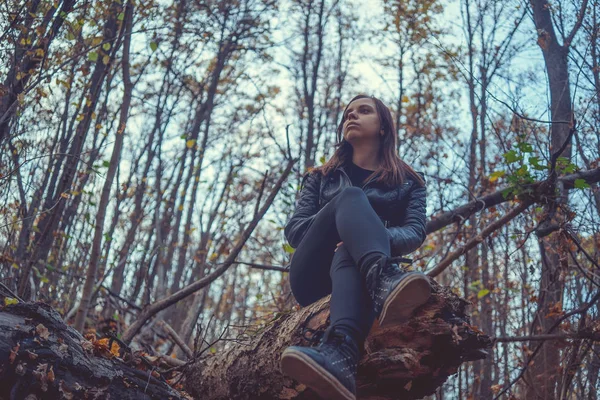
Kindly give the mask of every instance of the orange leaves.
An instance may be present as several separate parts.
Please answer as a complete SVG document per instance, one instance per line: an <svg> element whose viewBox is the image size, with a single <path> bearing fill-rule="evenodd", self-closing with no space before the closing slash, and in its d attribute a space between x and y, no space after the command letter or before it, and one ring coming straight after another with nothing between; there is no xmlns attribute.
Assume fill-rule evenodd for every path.
<svg viewBox="0 0 600 400"><path fill-rule="evenodd" d="M109 348L110 338L104 338L97 340L94 334L89 334L84 337L91 342L91 348L87 346L89 350L92 350L95 355L103 357L110 359L114 357L120 357L120 347L117 342L113 340L110 349Z"/></svg>
<svg viewBox="0 0 600 400"><path fill-rule="evenodd" d="M540 47L542 50L546 50L548 47L550 39L550 34L546 31L542 29L538 29L538 38L537 42Z"/></svg>
<svg viewBox="0 0 600 400"><path fill-rule="evenodd" d="M549 310L548 314L546 314L545 318L550 318L559 317L565 314L562 308L562 302L558 301L560 302L557 302L549 308Z"/></svg>
<svg viewBox="0 0 600 400"><path fill-rule="evenodd" d="M113 341L111 346L109 350L109 343L110 339L108 338L104 338L94 342L94 345L98 352L104 353L105 355L107 351L109 352L111 356L106 355L107 358L118 357L120 348L118 344L114 341Z"/></svg>
<svg viewBox="0 0 600 400"><path fill-rule="evenodd" d="M48 370L48 363L43 363L38 365L35 371L32 371L32 375L40 382L41 388L44 392L48 390L48 383L53 383L55 379L55 375L51 364Z"/></svg>
<svg viewBox="0 0 600 400"><path fill-rule="evenodd" d="M13 364L15 360L18 353L20 347L20 343L16 343L18 344L10 351L9 359L9 363L12 364Z"/></svg>

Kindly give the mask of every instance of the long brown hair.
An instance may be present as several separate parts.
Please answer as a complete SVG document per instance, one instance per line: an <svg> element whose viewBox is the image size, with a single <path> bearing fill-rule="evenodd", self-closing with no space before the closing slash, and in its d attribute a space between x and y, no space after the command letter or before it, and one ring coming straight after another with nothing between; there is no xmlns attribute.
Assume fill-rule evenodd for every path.
<svg viewBox="0 0 600 400"><path fill-rule="evenodd" d="M307 174L312 171L316 171L325 176L340 166L352 161L353 148L351 144L343 138L343 128L345 120L346 110L352 101L362 98L370 98L374 101L379 118L381 127L384 131L379 150L380 165L365 181L380 173L382 174L375 181L380 182L392 187L400 185L405 182L407 175L411 177L422 186L426 186L423 178L410 166L400 158L396 151L398 139L393 120L390 110L382 101L375 97L363 94L359 94L353 98L346 106L342 115L342 119L336 129L338 142L334 145L336 148L333 155L326 163L321 166L310 169Z"/></svg>

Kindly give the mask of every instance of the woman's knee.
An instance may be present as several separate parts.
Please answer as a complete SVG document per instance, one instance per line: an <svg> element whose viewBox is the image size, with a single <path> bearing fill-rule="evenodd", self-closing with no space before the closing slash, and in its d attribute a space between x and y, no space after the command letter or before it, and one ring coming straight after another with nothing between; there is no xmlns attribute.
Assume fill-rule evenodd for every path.
<svg viewBox="0 0 600 400"><path fill-rule="evenodd" d="M350 186L343 189L334 199L338 202L351 201L362 197L367 198L365 193L360 187L354 186Z"/></svg>
<svg viewBox="0 0 600 400"><path fill-rule="evenodd" d="M342 189L341 193L347 195L345 196L358 195L364 194L364 192L361 187L355 186L349 186Z"/></svg>

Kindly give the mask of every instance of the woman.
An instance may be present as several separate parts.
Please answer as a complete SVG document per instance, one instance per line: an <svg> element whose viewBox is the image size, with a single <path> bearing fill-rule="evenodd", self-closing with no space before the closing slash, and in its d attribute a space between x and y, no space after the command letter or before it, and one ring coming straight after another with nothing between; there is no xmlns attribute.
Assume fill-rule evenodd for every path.
<svg viewBox="0 0 600 400"><path fill-rule="evenodd" d="M372 96L358 95L347 105L337 130L338 143L331 159L321 167L312 169L304 175L295 211L284 230L285 237L295 250L290 265L290 285L295 298L301 306L306 306L331 293L330 324L317 347L292 346L285 349L280 360L283 373L310 387L325 399L356 399L355 375L365 340L376 317L382 327L405 322L416 308L428 301L431 290L427 277L421 273L401 270L397 262L402 256L418 249L425 239L426 192L424 175L413 170L396 153L397 138L390 111L380 100Z"/></svg>

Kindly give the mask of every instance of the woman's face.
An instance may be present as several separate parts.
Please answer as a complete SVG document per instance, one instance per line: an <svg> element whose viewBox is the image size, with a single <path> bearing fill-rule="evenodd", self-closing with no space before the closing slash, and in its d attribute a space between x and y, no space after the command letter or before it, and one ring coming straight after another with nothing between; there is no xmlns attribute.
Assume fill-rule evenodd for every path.
<svg viewBox="0 0 600 400"><path fill-rule="evenodd" d="M343 117L343 136L346 141L353 143L373 141L377 141L380 137L380 133L381 127L374 100L370 98L361 98L351 102L348 106Z"/></svg>

